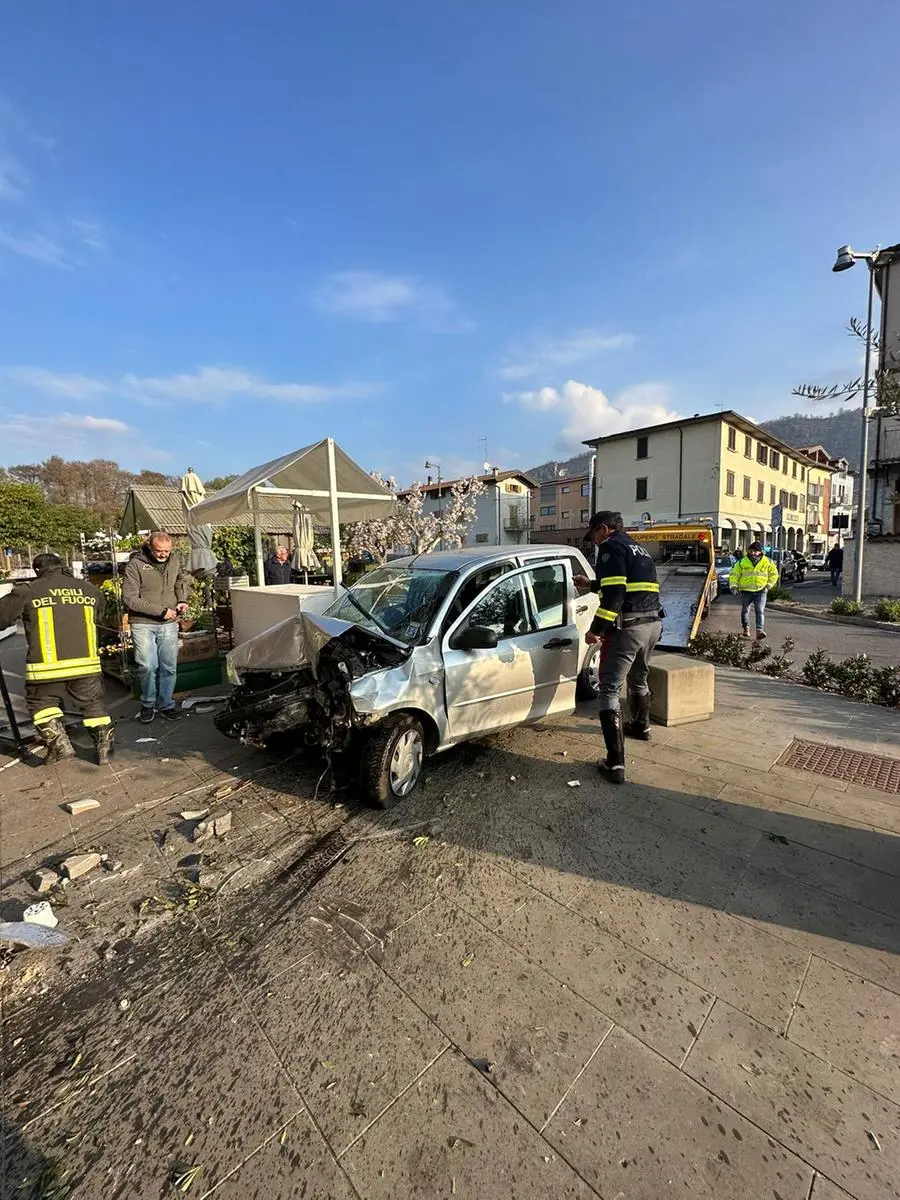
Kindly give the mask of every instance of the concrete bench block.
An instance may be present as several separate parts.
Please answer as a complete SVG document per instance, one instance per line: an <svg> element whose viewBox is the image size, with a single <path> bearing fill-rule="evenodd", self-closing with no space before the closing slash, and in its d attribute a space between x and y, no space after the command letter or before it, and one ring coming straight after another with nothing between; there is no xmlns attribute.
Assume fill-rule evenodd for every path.
<svg viewBox="0 0 900 1200"><path fill-rule="evenodd" d="M649 682L652 694L651 717L656 723L671 727L709 719L714 710L715 672L712 664L674 654L657 653L651 662Z"/></svg>

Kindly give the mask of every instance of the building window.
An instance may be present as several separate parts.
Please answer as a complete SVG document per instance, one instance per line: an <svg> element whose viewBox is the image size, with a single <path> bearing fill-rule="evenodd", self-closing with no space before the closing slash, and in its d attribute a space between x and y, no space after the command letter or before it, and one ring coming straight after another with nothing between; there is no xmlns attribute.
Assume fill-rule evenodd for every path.
<svg viewBox="0 0 900 1200"><path fill-rule="evenodd" d="M556 516L556 505L545 505L540 507L540 511L539 515L542 517L547 516Z"/></svg>
<svg viewBox="0 0 900 1200"><path fill-rule="evenodd" d="M806 497L801 494L799 497L799 512L806 512Z"/></svg>
<svg viewBox="0 0 900 1200"><path fill-rule="evenodd" d="M736 429L730 426L726 428L728 429L727 441L728 449L732 451L736 450L736 442L737 436Z"/></svg>
<svg viewBox="0 0 900 1200"><path fill-rule="evenodd" d="M560 490L562 495L563 494L569 494L571 490L569 486L562 486Z"/></svg>
<svg viewBox="0 0 900 1200"><path fill-rule="evenodd" d="M745 476L743 480L743 497L746 501L751 499L751 486L752 482L750 477Z"/></svg>
<svg viewBox="0 0 900 1200"><path fill-rule="evenodd" d="M789 468L789 459L784 455L782 469L784 474L787 476Z"/></svg>
<svg viewBox="0 0 900 1200"><path fill-rule="evenodd" d="M763 443L757 443L757 461L764 465L768 463L768 449Z"/></svg>
<svg viewBox="0 0 900 1200"><path fill-rule="evenodd" d="M556 524L541 524L541 530L546 532L558 530Z"/></svg>
<svg viewBox="0 0 900 1200"><path fill-rule="evenodd" d="M801 482L806 482L806 468L801 465Z"/></svg>
<svg viewBox="0 0 900 1200"><path fill-rule="evenodd" d="M779 504L784 508L788 507L788 492L785 490L781 490L779 493Z"/></svg>
<svg viewBox="0 0 900 1200"><path fill-rule="evenodd" d="M770 486L769 493L769 502L770 506L774 506L776 502L776 490L774 486Z"/></svg>
<svg viewBox="0 0 900 1200"><path fill-rule="evenodd" d="M566 511L564 511L560 514L562 519L568 519L570 516L570 512Z"/></svg>
<svg viewBox="0 0 900 1200"><path fill-rule="evenodd" d="M581 487L581 496L585 498L590 497L590 483L584 483Z"/></svg>
<svg viewBox="0 0 900 1200"><path fill-rule="evenodd" d="M779 470L781 464L780 461L780 453L772 449L770 456L770 464L773 470Z"/></svg>
<svg viewBox="0 0 900 1200"><path fill-rule="evenodd" d="M583 524L589 521L589 510L583 509L580 513L580 519Z"/></svg>
<svg viewBox="0 0 900 1200"><path fill-rule="evenodd" d="M791 493L789 500L789 506L791 510L796 511L798 508L798 497L796 493Z"/></svg>
<svg viewBox="0 0 900 1200"><path fill-rule="evenodd" d="M752 457L752 437L748 435L745 435L744 452L745 457L750 458Z"/></svg>
<svg viewBox="0 0 900 1200"><path fill-rule="evenodd" d="M489 536L487 533L478 533L475 537L476 544L487 544Z"/></svg>
<svg viewBox="0 0 900 1200"><path fill-rule="evenodd" d="M757 485L757 503L761 504L765 504L765 484L760 481Z"/></svg>
<svg viewBox="0 0 900 1200"><path fill-rule="evenodd" d="M735 496L735 473L729 470L726 474L726 494L730 496Z"/></svg>
<svg viewBox="0 0 900 1200"><path fill-rule="evenodd" d="M524 489L521 485L513 484L507 484L506 489L508 493L517 494L521 494Z"/></svg>
<svg viewBox="0 0 900 1200"><path fill-rule="evenodd" d="M636 478L635 500L640 501L646 501L648 498L648 477Z"/></svg>
<svg viewBox="0 0 900 1200"><path fill-rule="evenodd" d="M798 465L796 461L792 462L792 477L796 480L798 473Z"/></svg>
<svg viewBox="0 0 900 1200"><path fill-rule="evenodd" d="M636 458L639 460L648 458L648 436L641 436L637 438L637 447Z"/></svg>

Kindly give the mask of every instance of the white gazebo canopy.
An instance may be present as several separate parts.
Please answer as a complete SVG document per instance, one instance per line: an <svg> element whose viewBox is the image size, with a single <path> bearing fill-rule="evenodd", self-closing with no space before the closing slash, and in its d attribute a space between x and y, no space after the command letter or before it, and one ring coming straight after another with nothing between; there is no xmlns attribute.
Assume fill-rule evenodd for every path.
<svg viewBox="0 0 900 1200"><path fill-rule="evenodd" d="M352 460L331 437L251 469L211 497L190 508L190 521L195 524L222 524L252 513L259 583L263 578L263 554L258 497L263 494L269 511L276 498L283 498L285 514L290 514L295 501L300 499L316 524L330 524L332 535L334 585L336 594L341 584L340 522L353 523L385 517L392 511L395 501L393 493Z"/></svg>

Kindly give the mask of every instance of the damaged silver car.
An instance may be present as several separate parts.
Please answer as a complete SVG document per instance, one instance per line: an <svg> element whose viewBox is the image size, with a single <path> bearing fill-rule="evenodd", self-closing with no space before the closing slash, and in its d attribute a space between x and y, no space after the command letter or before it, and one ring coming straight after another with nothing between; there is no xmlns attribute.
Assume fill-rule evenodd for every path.
<svg viewBox="0 0 900 1200"><path fill-rule="evenodd" d="M368 573L320 615L304 610L236 648L229 657L229 674L236 687L215 725L226 735L263 746L280 734L346 757L357 766L363 792L374 802L386 808L415 789L426 757L465 741L573 710L576 700L596 693L598 649L584 642L596 604L594 597L577 597L572 577L593 574L587 560L576 548L531 545L422 555L397 561Z"/></svg>

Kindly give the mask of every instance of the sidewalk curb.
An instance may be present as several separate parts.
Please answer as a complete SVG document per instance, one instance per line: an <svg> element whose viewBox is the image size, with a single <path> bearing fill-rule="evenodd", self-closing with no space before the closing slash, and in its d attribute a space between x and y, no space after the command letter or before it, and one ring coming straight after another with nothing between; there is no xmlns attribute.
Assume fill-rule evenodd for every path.
<svg viewBox="0 0 900 1200"><path fill-rule="evenodd" d="M807 617L833 624L842 624L868 628L872 628L900 634L900 623L892 622L882 622L870 617L847 615L840 615L815 609L792 602L776 600L769 603L768 608L795 615Z"/></svg>

